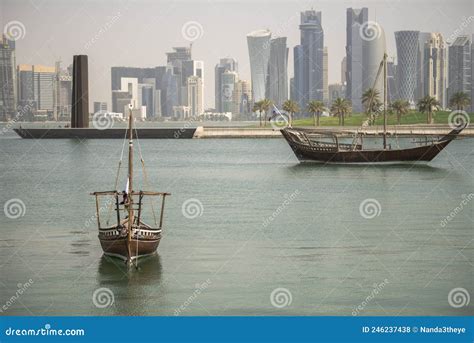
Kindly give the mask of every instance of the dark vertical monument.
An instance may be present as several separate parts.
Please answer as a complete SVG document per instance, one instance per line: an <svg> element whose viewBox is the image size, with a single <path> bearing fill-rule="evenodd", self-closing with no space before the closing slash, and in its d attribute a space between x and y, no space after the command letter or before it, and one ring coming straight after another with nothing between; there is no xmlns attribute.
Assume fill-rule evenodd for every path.
<svg viewBox="0 0 474 343"><path fill-rule="evenodd" d="M72 98L71 121L71 128L89 128L89 109L88 86L88 59L87 55L75 55L73 59L73 79Z"/></svg>

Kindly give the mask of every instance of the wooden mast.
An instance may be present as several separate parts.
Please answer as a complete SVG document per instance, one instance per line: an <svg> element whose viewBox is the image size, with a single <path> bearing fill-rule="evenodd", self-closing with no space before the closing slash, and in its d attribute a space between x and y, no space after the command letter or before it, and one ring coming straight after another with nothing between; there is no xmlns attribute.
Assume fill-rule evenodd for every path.
<svg viewBox="0 0 474 343"><path fill-rule="evenodd" d="M129 146L128 169L128 226L127 247L128 257L127 262L130 262L132 257L131 251L131 247L132 227L134 219L133 202L133 129L132 131L133 125L133 117L132 108L130 104L128 132L129 136Z"/></svg>
<svg viewBox="0 0 474 343"><path fill-rule="evenodd" d="M388 54L384 53L383 62L383 81L384 85L383 104L384 107L383 112L383 147L385 151L387 148L387 95L387 55Z"/></svg>

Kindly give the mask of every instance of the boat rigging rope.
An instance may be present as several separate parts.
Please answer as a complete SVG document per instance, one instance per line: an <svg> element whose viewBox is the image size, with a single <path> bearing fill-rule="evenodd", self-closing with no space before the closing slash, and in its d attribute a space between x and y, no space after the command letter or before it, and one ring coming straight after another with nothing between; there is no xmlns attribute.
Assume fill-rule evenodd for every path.
<svg viewBox="0 0 474 343"><path fill-rule="evenodd" d="M125 135L123 141L120 159L118 163L117 173L116 174L114 186L113 190L117 191L118 179L119 179L121 167L123 159L125 144L126 140L126 136L127 130L125 130ZM107 218L106 222L107 226L109 225L110 215L111 213L112 203L107 206L108 211L107 214ZM116 223L119 224L121 223Z"/></svg>
<svg viewBox="0 0 474 343"><path fill-rule="evenodd" d="M148 176L143 157L141 149L140 140L139 142L138 133L136 127L135 128L135 136L136 136L139 153L144 179L145 187L149 188ZM157 222L156 215L153 203L153 197L151 197L150 200L151 207L155 225L157 228Z"/></svg>

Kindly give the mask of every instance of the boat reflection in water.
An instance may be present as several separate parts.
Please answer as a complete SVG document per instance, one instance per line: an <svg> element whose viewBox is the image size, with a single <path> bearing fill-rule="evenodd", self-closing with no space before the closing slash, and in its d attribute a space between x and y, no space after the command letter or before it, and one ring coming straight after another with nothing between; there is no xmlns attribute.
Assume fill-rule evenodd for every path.
<svg viewBox="0 0 474 343"><path fill-rule="evenodd" d="M111 303L106 312L101 312L108 315L149 315L151 310L149 305L162 295L162 269L161 258L157 253L149 256L140 258L138 264L137 268L130 268L120 260L106 255L102 256L99 263L97 276L98 288L107 288L113 296L113 304Z"/></svg>

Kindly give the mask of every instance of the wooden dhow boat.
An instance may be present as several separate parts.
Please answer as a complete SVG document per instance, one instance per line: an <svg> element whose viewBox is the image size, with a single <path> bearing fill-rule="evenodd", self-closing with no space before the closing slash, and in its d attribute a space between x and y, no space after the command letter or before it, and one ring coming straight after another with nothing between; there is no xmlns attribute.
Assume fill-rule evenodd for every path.
<svg viewBox="0 0 474 343"><path fill-rule="evenodd" d="M430 161L438 155L451 141L455 139L467 125L469 122L465 122L451 130L448 134L436 140L426 140L413 147L393 149L387 142L387 55L385 54L378 71L374 84L374 87L382 70L384 75L383 129L383 147L378 149L368 149L363 147L363 135L359 131L350 133L354 136L352 143L342 143L340 137L342 133L347 136L348 132L333 132L325 130L317 130L305 128L296 128L288 127L281 130L282 135L288 143L300 162L346 163L392 163ZM375 118L372 117L366 121L364 126L368 126L369 122ZM371 108L373 99L370 99L369 108Z"/></svg>
<svg viewBox="0 0 474 343"><path fill-rule="evenodd" d="M127 133L128 137L128 172L125 190L120 193L117 189L117 183L120 173L126 139L125 136L122 148L122 152L115 182L115 190L91 193L96 198L96 214L99 232L98 237L105 255L117 257L129 263L140 257L147 256L155 253L161 240L164 215L165 199L170 193L163 192L141 191L134 191L133 146L133 117L132 112L130 108ZM149 199L154 225L146 224L144 220L145 199ZM153 197L162 198L157 222L157 215L153 203ZM145 182L148 183L144 162L139 144L138 144ZM108 213L104 227L101 221L101 214L105 209ZM109 226L111 210L115 211L114 223ZM107 198L103 207L104 198ZM137 132L134 133L138 140Z"/></svg>

